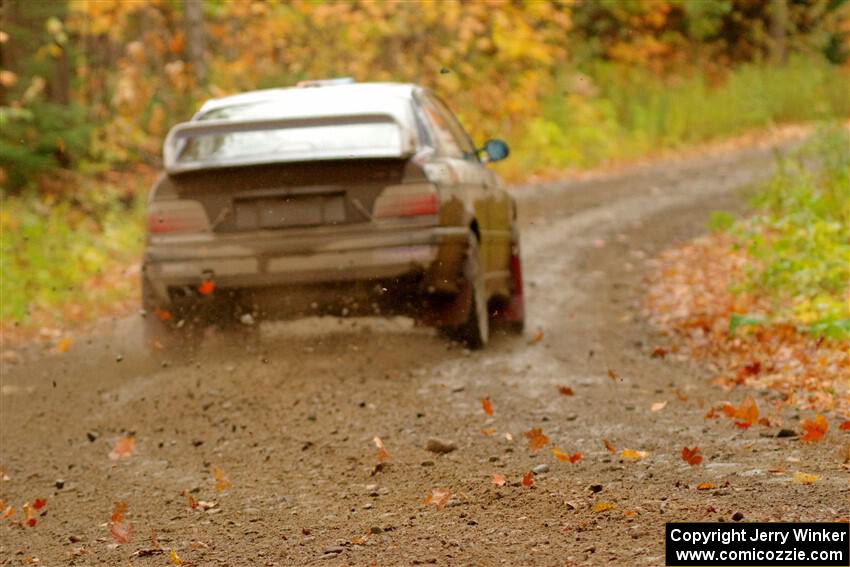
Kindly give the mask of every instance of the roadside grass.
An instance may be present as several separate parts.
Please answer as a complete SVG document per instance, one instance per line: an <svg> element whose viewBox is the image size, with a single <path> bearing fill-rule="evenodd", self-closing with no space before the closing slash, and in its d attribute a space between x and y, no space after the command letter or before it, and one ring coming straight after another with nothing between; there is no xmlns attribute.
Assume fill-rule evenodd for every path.
<svg viewBox="0 0 850 567"><path fill-rule="evenodd" d="M850 293L850 129L830 126L817 133L794 154L780 159L776 174L757 188L753 214L738 220L725 213L712 215L712 233L663 252L650 276L646 305L650 322L692 358L707 361L715 373L714 382L728 389L742 384L752 388L777 390L787 404L850 416Z"/></svg>
<svg viewBox="0 0 850 567"><path fill-rule="evenodd" d="M850 339L850 206L850 131L842 126L822 130L794 155L780 159L778 172L763 186L753 201L756 214L736 222L728 230L735 239L735 246L743 248L752 260L742 277L732 284L734 292L760 295L769 299L769 313L741 313L740 318L767 322L792 324L811 334L838 339Z"/></svg>
<svg viewBox="0 0 850 567"><path fill-rule="evenodd" d="M508 179L517 179L532 173L552 174L568 169L588 168L609 162L627 160L771 127L784 123L833 120L850 117L850 99L847 95L848 71L818 59L795 57L784 67L744 65L731 70L725 76L713 78L704 73L664 80L645 70L600 63L583 73L565 73L557 78L555 93L544 101L542 115L530 121L512 145L513 155L500 170Z"/></svg>
<svg viewBox="0 0 850 567"><path fill-rule="evenodd" d="M150 179L150 174L129 173L78 179L76 189L69 193L40 195L33 192L13 197L4 197L0 214L0 325L4 333L4 341L16 334L29 335L28 330L50 335L55 329L95 320L123 304L134 295L138 286L134 273L139 260L143 241L144 187Z"/></svg>

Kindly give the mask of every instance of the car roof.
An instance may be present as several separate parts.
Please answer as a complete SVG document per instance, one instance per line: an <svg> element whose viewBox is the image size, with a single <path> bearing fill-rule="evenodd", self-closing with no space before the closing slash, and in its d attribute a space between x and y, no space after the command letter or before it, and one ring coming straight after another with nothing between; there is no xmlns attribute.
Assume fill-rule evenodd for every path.
<svg viewBox="0 0 850 567"><path fill-rule="evenodd" d="M354 83L314 86L276 88L251 91L229 96L207 100L196 115L196 118L212 111L230 107L260 104L275 104L280 103L281 107L313 107L332 101L348 106L357 105L357 101L371 101L370 107L379 99L412 99L413 93L421 88L414 84L388 83Z"/></svg>

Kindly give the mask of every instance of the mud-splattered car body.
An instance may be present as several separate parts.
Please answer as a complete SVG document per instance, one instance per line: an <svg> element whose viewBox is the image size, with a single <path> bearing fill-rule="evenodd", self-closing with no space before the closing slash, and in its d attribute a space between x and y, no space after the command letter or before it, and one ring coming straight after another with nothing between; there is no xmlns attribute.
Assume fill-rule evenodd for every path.
<svg viewBox="0 0 850 567"><path fill-rule="evenodd" d="M522 325L522 293L515 205L498 178L484 163L507 155L507 147L497 140L479 151L446 106L430 92L414 85L365 83L258 91L207 102L191 121L173 127L164 144L164 170L150 193L143 275L143 302L150 319L156 312L172 322L207 304L225 305L243 313L284 305L302 314L341 302L347 311L381 311L381 305L405 305L415 315L449 329L462 327L473 307L463 297L471 279L478 279L478 300L488 312ZM475 274L464 273L472 247Z"/></svg>

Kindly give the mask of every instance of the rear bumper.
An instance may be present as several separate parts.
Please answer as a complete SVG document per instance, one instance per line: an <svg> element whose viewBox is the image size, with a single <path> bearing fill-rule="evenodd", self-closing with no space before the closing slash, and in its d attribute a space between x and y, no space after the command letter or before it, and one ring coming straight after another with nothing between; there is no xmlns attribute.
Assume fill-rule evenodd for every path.
<svg viewBox="0 0 850 567"><path fill-rule="evenodd" d="M207 277L211 277L218 288L250 288L296 284L338 282L392 278L419 273L425 274L429 280L446 281L466 245L468 230L464 227L370 227L337 227L282 233L273 231L232 234L155 235L150 237L145 254L145 273L156 296L162 301L169 301L168 287L196 286Z"/></svg>

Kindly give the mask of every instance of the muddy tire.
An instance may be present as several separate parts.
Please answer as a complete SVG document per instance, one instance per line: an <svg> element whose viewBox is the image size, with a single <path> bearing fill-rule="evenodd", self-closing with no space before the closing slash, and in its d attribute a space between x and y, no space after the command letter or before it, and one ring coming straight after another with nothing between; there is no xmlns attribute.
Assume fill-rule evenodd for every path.
<svg viewBox="0 0 850 567"><path fill-rule="evenodd" d="M525 327L525 309L522 259L518 232L514 228L514 235L512 239L510 265L511 289L511 295L507 304L502 314L502 320L507 331L513 334L522 334Z"/></svg>
<svg viewBox="0 0 850 567"><path fill-rule="evenodd" d="M448 337L463 343L470 349L475 350L484 348L489 340L489 314L487 304L486 288L480 258L480 252L477 238L474 234L470 234L462 273L461 290L452 303L450 309L457 314L461 314L462 321L459 325L441 327L441 331Z"/></svg>

